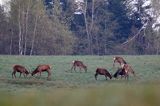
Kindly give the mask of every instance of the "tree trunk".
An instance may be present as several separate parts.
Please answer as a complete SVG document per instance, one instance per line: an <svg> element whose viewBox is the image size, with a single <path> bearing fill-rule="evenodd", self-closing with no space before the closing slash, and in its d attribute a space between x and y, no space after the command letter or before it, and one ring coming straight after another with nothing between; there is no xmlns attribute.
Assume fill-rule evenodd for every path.
<svg viewBox="0 0 160 106"><path fill-rule="evenodd" d="M94 5L95 1L93 0L92 1L92 13L91 22L91 26L90 31L91 33L93 29L94 19L94 7L95 3Z"/></svg>
<svg viewBox="0 0 160 106"><path fill-rule="evenodd" d="M86 13L87 11L87 0L86 0L85 4L84 17L86 30L88 42L88 54L92 54L91 40L91 37L90 37L88 25Z"/></svg>
<svg viewBox="0 0 160 106"><path fill-rule="evenodd" d="M22 41L21 45L22 49L22 56L24 52L24 40L25 28L25 10L23 6L22 11L22 17L21 15L22 23L22 33L21 37Z"/></svg>
<svg viewBox="0 0 160 106"><path fill-rule="evenodd" d="M37 14L36 16L35 23L33 35L31 47L30 53L30 57L33 53L34 45L36 33L37 28L38 16Z"/></svg>
<svg viewBox="0 0 160 106"><path fill-rule="evenodd" d="M156 54L159 55L160 49L160 37L159 37L155 40L157 40L156 45L157 49L156 47ZM159 36L159 31L157 31L157 36Z"/></svg>
<svg viewBox="0 0 160 106"><path fill-rule="evenodd" d="M99 44L99 40L97 39L99 39L97 35L96 36L96 45L97 51L97 55L100 55L100 51Z"/></svg>
<svg viewBox="0 0 160 106"><path fill-rule="evenodd" d="M20 9L21 11L20 7L20 3L19 6L19 10L18 17L18 21L19 33L19 55L22 55L22 43L21 45L22 41L22 37L21 26L21 13Z"/></svg>
<svg viewBox="0 0 160 106"><path fill-rule="evenodd" d="M24 55L26 55L27 46L27 42L28 30L28 20L29 10L30 4L30 0L29 1L27 8L26 14L25 27L25 31L24 44Z"/></svg>
<svg viewBox="0 0 160 106"><path fill-rule="evenodd" d="M13 30L11 30L10 43L10 50L9 54L12 55L12 51L13 39L12 40L13 36Z"/></svg>
<svg viewBox="0 0 160 106"><path fill-rule="evenodd" d="M90 44L91 48L90 46L91 51L90 49L92 56L93 54L93 45L92 47L93 43L92 41L93 39L93 33L92 35L93 31L94 19L94 10L95 4L95 0L92 0L92 13L91 22L90 35Z"/></svg>

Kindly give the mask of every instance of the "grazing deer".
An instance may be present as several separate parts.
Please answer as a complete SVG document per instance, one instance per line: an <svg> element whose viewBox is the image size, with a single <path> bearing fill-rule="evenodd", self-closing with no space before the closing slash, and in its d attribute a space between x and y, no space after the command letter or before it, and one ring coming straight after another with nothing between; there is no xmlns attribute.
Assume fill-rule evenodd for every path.
<svg viewBox="0 0 160 106"><path fill-rule="evenodd" d="M116 56L116 57L113 58L114 62L113 63L113 67L114 67L116 62L120 64L121 68L122 66L122 64L127 64L127 62L121 57Z"/></svg>
<svg viewBox="0 0 160 106"><path fill-rule="evenodd" d="M87 66L82 63L84 62L76 60L74 61L72 61L72 65L71 72L73 69L73 67L75 72L77 66L78 68L79 66L80 72L82 68L83 69L85 70L86 73L87 71Z"/></svg>
<svg viewBox="0 0 160 106"><path fill-rule="evenodd" d="M51 73L51 66L49 65L38 65L37 68L30 74L33 76L38 73L40 73L40 77L42 72L47 72L48 74L47 80L48 79L50 79Z"/></svg>
<svg viewBox="0 0 160 106"><path fill-rule="evenodd" d="M118 78L119 75L121 75L121 80L124 76L126 80L127 79L128 79L129 76L128 75L125 71L124 69L120 68L118 68L118 69L114 75L113 76L114 78Z"/></svg>
<svg viewBox="0 0 160 106"><path fill-rule="evenodd" d="M104 75L106 77L106 81L108 76L111 80L112 76L111 75L106 69L102 68L97 68L96 71L95 78L97 81L97 76L100 75Z"/></svg>
<svg viewBox="0 0 160 106"><path fill-rule="evenodd" d="M19 79L21 76L21 74L23 74L24 78L25 76L26 78L29 73L29 71L27 71L27 70L24 66L18 65L14 65L13 67L12 78L16 78L16 72L19 72L20 74Z"/></svg>

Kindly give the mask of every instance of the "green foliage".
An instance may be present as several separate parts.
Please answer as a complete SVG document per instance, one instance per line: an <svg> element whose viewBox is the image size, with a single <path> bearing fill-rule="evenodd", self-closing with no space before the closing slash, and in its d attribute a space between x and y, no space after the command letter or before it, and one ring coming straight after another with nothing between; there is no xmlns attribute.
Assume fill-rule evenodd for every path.
<svg viewBox="0 0 160 106"><path fill-rule="evenodd" d="M127 15L127 9L125 3L124 5L125 0L117 0L119 1L115 0L109 0L108 11L112 13L113 13L112 18L113 22L114 21L116 20L119 26L119 28L118 26L115 30L115 35L116 39L119 39L118 42L124 42L128 37L131 32L130 32L132 24L131 25L131 21Z"/></svg>
<svg viewBox="0 0 160 106"><path fill-rule="evenodd" d="M142 20L138 19L143 15L147 17L145 12L143 8L141 8L143 1L138 1L138 5L141 13L135 13L129 17L128 14L129 8L126 8L126 0L90 0L87 1L86 9L86 17L84 17L84 14L78 15L74 15L74 4L73 0L64 0L65 5L65 9L59 4L60 0L54 0L53 7L50 11L47 11L43 0L12 0L9 2L10 8L11 6L9 13L5 14L5 13L2 7L0 7L0 45L4 45L0 47L0 54L20 54L19 52L21 47L22 55L60 55L77 54L81 55L90 54L100 55L113 54L160 54L159 33L153 32L152 26L152 22L149 23L146 29L141 31L139 35L133 40L124 46L120 45L125 41L131 38L136 35L139 30L142 26ZM159 11L158 4L158 0L154 0L153 3L154 12L158 17ZM33 53L30 52L33 50ZM88 26L88 28L85 27Z"/></svg>
<svg viewBox="0 0 160 106"><path fill-rule="evenodd" d="M17 51L12 51L13 54L17 54L18 48L20 42L23 50L24 55L28 54L27 55L31 54L31 50L33 49L33 54L36 55L51 55L64 54L62 55L71 54L72 52L74 41L74 37L71 31L70 32L68 26L65 22L60 15L61 11L59 4L55 2L56 3L54 7L55 7L54 15L50 17L46 12L44 6L43 1L39 0L38 1L32 0L26 0L25 2L22 0L14 1L16 0L11 0L11 4L10 21L12 23L13 35L13 46L14 50L17 50ZM20 41L20 34L21 36L21 43ZM26 48L26 54L25 51L24 51Z"/></svg>
<svg viewBox="0 0 160 106"><path fill-rule="evenodd" d="M4 11L4 7L0 5L0 45L5 45L7 46L0 46L0 51L1 51L5 54L9 53L7 52L9 51L5 48L8 47L9 49L9 45L7 44L11 43L9 42L10 40L10 36L7 35L12 33L10 33L10 31L9 25L10 25L8 21L8 17L6 16L6 12Z"/></svg>

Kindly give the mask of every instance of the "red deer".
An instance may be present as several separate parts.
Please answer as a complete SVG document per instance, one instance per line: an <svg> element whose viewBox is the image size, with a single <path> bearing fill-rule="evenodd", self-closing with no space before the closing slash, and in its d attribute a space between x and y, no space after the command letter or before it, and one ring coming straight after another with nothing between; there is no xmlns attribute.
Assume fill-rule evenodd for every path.
<svg viewBox="0 0 160 106"><path fill-rule="evenodd" d="M72 61L72 65L71 72L73 69L73 67L75 72L77 66L78 68L79 66L80 72L82 68L86 71L84 72L87 72L87 66L82 63L84 62L76 60L74 61Z"/></svg>
<svg viewBox="0 0 160 106"><path fill-rule="evenodd" d="M112 76L111 75L106 69L102 68L97 68L96 71L95 78L97 81L97 76L100 75L104 75L106 77L106 81L108 76L111 80Z"/></svg>
<svg viewBox="0 0 160 106"><path fill-rule="evenodd" d="M120 64L121 68L122 66L122 64L127 64L127 62L121 57L117 57L117 56L112 59L114 60L113 67L114 67L116 62Z"/></svg>
<svg viewBox="0 0 160 106"><path fill-rule="evenodd" d="M22 73L25 78L29 73L29 71L27 71L27 69L23 66L19 65L15 65L13 66L12 79L13 77L16 78L16 72L19 72L20 74L21 75L19 76L20 78Z"/></svg>
<svg viewBox="0 0 160 106"><path fill-rule="evenodd" d="M126 80L127 79L128 79L129 76L128 75L123 68L118 68L118 69L114 75L113 76L114 78L118 78L119 75L121 75L121 80L124 76Z"/></svg>
<svg viewBox="0 0 160 106"><path fill-rule="evenodd" d="M38 65L37 68L30 74L33 76L38 73L40 73L40 77L41 76L41 72L47 72L48 74L47 80L48 79L50 79L51 73L51 66L49 65Z"/></svg>
<svg viewBox="0 0 160 106"><path fill-rule="evenodd" d="M130 72L131 73L135 76L134 77L136 76L134 71L131 66L127 64L123 64L122 67L122 68L128 76Z"/></svg>

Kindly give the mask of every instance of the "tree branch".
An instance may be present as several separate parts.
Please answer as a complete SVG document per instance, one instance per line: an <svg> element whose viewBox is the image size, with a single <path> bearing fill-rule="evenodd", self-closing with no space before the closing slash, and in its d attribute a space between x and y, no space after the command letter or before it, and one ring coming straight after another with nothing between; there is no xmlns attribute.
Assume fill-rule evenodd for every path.
<svg viewBox="0 0 160 106"><path fill-rule="evenodd" d="M126 41L121 44L121 46L125 45L134 40L140 33L143 29L145 29L148 24L148 20L141 28L142 29L138 29L140 30L136 33L138 34L136 34L132 37L130 38Z"/></svg>

